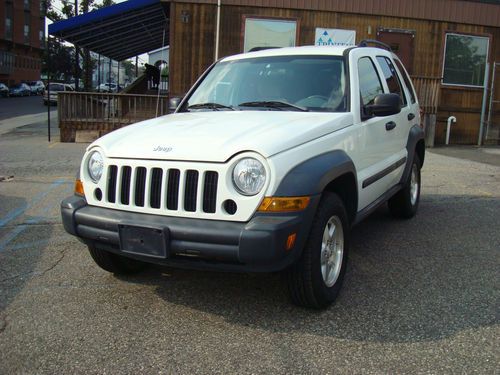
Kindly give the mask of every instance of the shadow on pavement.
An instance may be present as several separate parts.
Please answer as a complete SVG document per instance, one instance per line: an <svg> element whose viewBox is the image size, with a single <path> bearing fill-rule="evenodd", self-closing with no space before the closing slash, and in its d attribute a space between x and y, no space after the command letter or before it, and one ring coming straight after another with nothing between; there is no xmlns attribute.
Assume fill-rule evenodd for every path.
<svg viewBox="0 0 500 375"><path fill-rule="evenodd" d="M24 215L22 223L14 225L8 223L0 229L0 332L2 324L2 313L23 289L33 276L37 275L38 269L39 261L47 246L48 241L41 239L39 232L40 226L29 224L38 222L40 218ZM9 207L21 207L25 206L26 201L22 198L0 195L0 202L5 202L9 200ZM51 226L46 226L43 233L44 238L50 238L52 231ZM24 238L27 240L21 242L24 244L20 247L16 240ZM6 219L3 214L1 219Z"/></svg>
<svg viewBox="0 0 500 375"><path fill-rule="evenodd" d="M494 228L500 208L500 200L463 196L423 196L418 216L411 220L401 221L393 219L383 207L367 220L353 229L350 262L343 289L335 305L324 311L311 311L290 305L286 292L286 286L279 274L250 275L173 270L155 267L152 272L123 280L133 283L155 285L157 294L167 302L177 304L221 317L231 323L279 333L297 332L321 336L330 336L349 340L383 342L389 343L431 341L455 335L466 330L498 324L498 251L500 244L498 230Z"/></svg>

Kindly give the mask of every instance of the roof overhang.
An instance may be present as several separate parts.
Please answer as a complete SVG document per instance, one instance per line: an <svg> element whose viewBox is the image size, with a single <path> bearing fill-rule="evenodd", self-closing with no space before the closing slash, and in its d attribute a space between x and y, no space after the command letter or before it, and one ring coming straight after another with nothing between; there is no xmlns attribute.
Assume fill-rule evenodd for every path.
<svg viewBox="0 0 500 375"><path fill-rule="evenodd" d="M87 13L49 25L49 34L81 47L119 61L157 49L169 44L169 3L163 0L131 0Z"/></svg>

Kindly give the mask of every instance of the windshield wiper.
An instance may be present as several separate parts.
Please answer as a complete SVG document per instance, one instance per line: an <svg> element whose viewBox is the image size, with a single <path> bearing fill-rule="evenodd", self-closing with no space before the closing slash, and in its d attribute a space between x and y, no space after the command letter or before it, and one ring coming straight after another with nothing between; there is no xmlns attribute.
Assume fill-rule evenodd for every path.
<svg viewBox="0 0 500 375"><path fill-rule="evenodd" d="M225 109L234 110L234 108L230 106L227 106L222 104L210 102L206 102L208 103L200 103L191 105L186 108L189 109L210 109L219 111L221 109Z"/></svg>
<svg viewBox="0 0 500 375"><path fill-rule="evenodd" d="M301 111L308 111L308 109L304 107L298 106L287 102L281 101L252 101L250 102L245 102L238 105L238 107L256 107L277 108L275 109L292 108Z"/></svg>

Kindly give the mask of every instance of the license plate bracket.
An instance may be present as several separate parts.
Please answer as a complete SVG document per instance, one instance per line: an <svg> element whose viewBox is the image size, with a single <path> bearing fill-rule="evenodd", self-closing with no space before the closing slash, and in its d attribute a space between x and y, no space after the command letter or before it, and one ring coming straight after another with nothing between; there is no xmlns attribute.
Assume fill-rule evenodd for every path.
<svg viewBox="0 0 500 375"><path fill-rule="evenodd" d="M120 247L123 252L157 258L167 258L169 254L168 247L169 231L165 228L155 228L124 224L119 224L119 229Z"/></svg>

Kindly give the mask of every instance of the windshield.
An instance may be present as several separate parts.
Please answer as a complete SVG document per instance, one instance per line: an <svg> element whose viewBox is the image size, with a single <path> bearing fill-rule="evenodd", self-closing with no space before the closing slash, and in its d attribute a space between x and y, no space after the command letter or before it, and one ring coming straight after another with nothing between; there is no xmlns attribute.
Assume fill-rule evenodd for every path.
<svg viewBox="0 0 500 375"><path fill-rule="evenodd" d="M51 84L49 85L50 91L64 91L64 86L60 84Z"/></svg>
<svg viewBox="0 0 500 375"><path fill-rule="evenodd" d="M189 98L183 110L222 110L227 109L250 110L297 110L343 112L347 110L345 69L343 57L338 56L272 56L237 60L217 63Z"/></svg>

